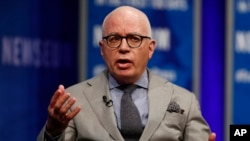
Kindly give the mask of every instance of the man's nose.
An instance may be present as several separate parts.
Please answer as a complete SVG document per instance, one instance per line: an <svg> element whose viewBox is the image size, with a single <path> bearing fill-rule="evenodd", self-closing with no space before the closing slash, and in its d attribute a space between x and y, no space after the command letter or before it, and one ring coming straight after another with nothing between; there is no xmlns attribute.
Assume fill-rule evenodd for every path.
<svg viewBox="0 0 250 141"><path fill-rule="evenodd" d="M129 50L130 48L127 42L126 38L122 38L121 43L119 49L122 50Z"/></svg>

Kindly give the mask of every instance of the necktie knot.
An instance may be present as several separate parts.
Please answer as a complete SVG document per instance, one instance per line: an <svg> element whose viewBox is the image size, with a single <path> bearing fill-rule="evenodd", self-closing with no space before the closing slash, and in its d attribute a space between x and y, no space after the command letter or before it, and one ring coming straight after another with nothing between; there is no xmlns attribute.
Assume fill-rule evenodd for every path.
<svg viewBox="0 0 250 141"><path fill-rule="evenodd" d="M138 86L134 84L130 84L128 85L123 85L119 86L119 89L123 90L123 92L127 94L131 94L137 87Z"/></svg>

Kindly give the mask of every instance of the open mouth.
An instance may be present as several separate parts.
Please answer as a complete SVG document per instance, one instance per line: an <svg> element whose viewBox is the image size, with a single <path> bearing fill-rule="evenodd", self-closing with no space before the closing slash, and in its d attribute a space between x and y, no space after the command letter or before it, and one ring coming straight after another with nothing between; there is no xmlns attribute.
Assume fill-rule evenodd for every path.
<svg viewBox="0 0 250 141"><path fill-rule="evenodd" d="M124 69L128 68L131 64L132 62L130 60L126 59L120 59L116 62L119 68Z"/></svg>
<svg viewBox="0 0 250 141"><path fill-rule="evenodd" d="M116 62L121 63L131 63L131 61L127 59L120 59Z"/></svg>

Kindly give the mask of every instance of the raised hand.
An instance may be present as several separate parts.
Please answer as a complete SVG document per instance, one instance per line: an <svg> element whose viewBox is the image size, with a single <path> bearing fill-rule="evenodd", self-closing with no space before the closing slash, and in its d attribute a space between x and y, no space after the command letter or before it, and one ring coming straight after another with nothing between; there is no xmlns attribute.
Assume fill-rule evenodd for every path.
<svg viewBox="0 0 250 141"><path fill-rule="evenodd" d="M51 99L50 103L48 107L48 118L46 127L46 131L52 136L56 136L60 134L67 128L69 121L75 117L80 110L80 106L78 106L71 111L69 110L76 101L77 100L73 97L70 97L70 94L66 92L64 87L63 85L59 85L58 89L55 92Z"/></svg>

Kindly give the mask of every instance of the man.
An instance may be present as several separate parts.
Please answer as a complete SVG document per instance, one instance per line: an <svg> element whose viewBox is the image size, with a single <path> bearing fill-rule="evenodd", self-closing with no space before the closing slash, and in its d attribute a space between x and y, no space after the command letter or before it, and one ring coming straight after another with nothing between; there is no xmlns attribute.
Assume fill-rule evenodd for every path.
<svg viewBox="0 0 250 141"><path fill-rule="evenodd" d="M83 140L106 141L140 140L141 141L200 141L215 140L215 136L213 133L209 138L210 130L200 111L198 102L192 93L165 80L157 76L147 69L147 63L153 54L156 42L151 37L151 28L150 23L146 15L139 10L128 6L122 6L117 8L105 17L102 28L103 39L99 42L101 54L108 68L97 76L85 81L70 87L65 90L63 85L60 85L53 96L48 107L48 119L45 125L37 139L39 141L47 140L78 141ZM128 86L134 86L129 88L132 92L127 92Z"/></svg>

